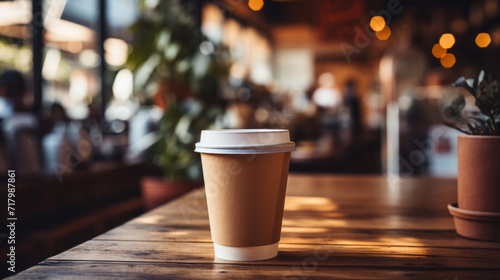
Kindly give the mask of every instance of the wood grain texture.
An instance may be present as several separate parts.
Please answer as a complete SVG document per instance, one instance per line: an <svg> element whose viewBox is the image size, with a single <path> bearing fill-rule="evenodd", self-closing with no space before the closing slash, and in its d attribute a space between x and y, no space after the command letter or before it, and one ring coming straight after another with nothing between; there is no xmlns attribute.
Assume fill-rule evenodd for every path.
<svg viewBox="0 0 500 280"><path fill-rule="evenodd" d="M417 247L430 247L434 246L452 248L493 248L500 249L500 243L495 243L471 240L459 237L454 230L437 231L427 230L420 231L414 230L389 230L371 229L319 228L283 227L282 231L280 244L320 244L343 245L387 245ZM211 242L211 238L209 230L201 227L179 227L151 225L126 224L97 237L93 240L126 241L155 241L178 242ZM139 236L139 232L144 233Z"/></svg>
<svg viewBox="0 0 500 280"><path fill-rule="evenodd" d="M428 247L380 246L338 245L316 244L280 244L278 257L269 260L249 263L265 265L300 265L304 260L318 263L318 265L335 267L358 266L362 263L364 267L405 267L423 268L427 267L470 268L483 268L494 269L500 266L500 249L459 249ZM72 249L52 257L48 260L60 260L77 261L82 260L105 261L148 262L148 261L163 262L212 263L235 263L214 257L212 243L151 242L115 241L99 241L93 240L84 243Z"/></svg>
<svg viewBox="0 0 500 280"><path fill-rule="evenodd" d="M457 236L454 230L453 221L446 208L447 203L456 201L456 180L432 178L392 178L371 176L290 175L289 179L282 232L278 257L269 260L254 262L233 262L214 258L204 190L200 188L178 199L151 211L74 248L52 257L37 266L17 275L12 279L75 279L88 278L111 279L225 279L229 278L274 279L439 279L498 279L500 272L500 243L483 242L465 239Z"/></svg>
<svg viewBox="0 0 500 280"><path fill-rule="evenodd" d="M314 266L310 264L302 264L298 266L277 266L271 265L267 266L243 264L222 264L176 263L151 263L113 262L104 261L99 263L86 261L75 262L59 261L46 261L26 271L15 279L50 279L59 280L66 279L70 280L87 279L114 279L129 280L138 279L142 280L163 279L276 279L289 280L312 279L398 279L406 279L410 280L421 279L438 280L451 279L499 279L500 269L494 270L422 270L418 271L404 268L363 268Z"/></svg>

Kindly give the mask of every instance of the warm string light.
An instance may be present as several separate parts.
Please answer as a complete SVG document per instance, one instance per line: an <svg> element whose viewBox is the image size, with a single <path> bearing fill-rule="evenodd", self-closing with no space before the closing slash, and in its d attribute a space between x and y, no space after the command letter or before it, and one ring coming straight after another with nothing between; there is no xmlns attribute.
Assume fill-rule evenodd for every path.
<svg viewBox="0 0 500 280"><path fill-rule="evenodd" d="M439 42L440 46L444 49L449 49L454 45L455 41L455 39L453 35L449 33L445 33L440 37Z"/></svg>
<svg viewBox="0 0 500 280"><path fill-rule="evenodd" d="M432 49L432 53L434 57L439 58L440 60L441 65L446 68L450 68L453 67L456 61L454 54L450 53L448 53L448 49L450 49L455 43L455 38L453 34L449 33L444 33L446 34L442 34L439 40L439 43L434 45Z"/></svg>
<svg viewBox="0 0 500 280"><path fill-rule="evenodd" d="M391 33L391 29L386 24L385 19L381 16L373 16L370 22L370 26L372 30L376 32L376 37L380 40L386 40L390 37Z"/></svg>
<svg viewBox="0 0 500 280"><path fill-rule="evenodd" d="M264 1L262 0L249 0L248 5L253 11L257 11L261 10L264 4Z"/></svg>
<svg viewBox="0 0 500 280"><path fill-rule="evenodd" d="M382 30L376 32L376 37L381 40L386 40L390 37L391 33L391 30L388 25L384 26Z"/></svg>
<svg viewBox="0 0 500 280"><path fill-rule="evenodd" d="M377 32L383 30L386 24L385 25L385 20L383 17L379 16L375 16L371 19L370 23L370 27L375 31Z"/></svg>
<svg viewBox="0 0 500 280"><path fill-rule="evenodd" d="M487 47L491 42L491 38L489 34L487 33L479 33L476 38L475 41L478 47L483 48Z"/></svg>
<svg viewBox="0 0 500 280"><path fill-rule="evenodd" d="M456 60L455 56L453 54L449 53L446 53L440 60L440 61L443 67L448 68L450 68L455 64Z"/></svg>
<svg viewBox="0 0 500 280"><path fill-rule="evenodd" d="M432 49L432 53L434 57L439 58L442 66L446 68L450 68L454 65L456 61L456 57L452 53L448 53L448 49L450 49L455 43L455 38L453 34L449 33L446 33L441 36L439 40L439 44L435 44ZM486 48L491 42L491 36L487 33L480 33L476 36L475 41L476 45L481 48Z"/></svg>
<svg viewBox="0 0 500 280"><path fill-rule="evenodd" d="M437 58L441 58L446 55L447 51L446 49L442 48L440 44L435 44L432 49L432 54Z"/></svg>

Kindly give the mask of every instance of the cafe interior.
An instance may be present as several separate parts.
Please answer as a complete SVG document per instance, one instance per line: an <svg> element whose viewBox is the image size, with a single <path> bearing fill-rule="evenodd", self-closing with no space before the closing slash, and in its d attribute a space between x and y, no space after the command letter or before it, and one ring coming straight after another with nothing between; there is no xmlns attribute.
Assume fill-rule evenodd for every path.
<svg viewBox="0 0 500 280"><path fill-rule="evenodd" d="M500 29L500 2L496 0L453 1L449 0L350 0L1 0L0 6L0 171L2 198L7 197L7 170L16 170L16 215L21 222L17 228L17 266L21 270L96 236L203 184L200 155L193 151L203 129L288 129L296 148L290 159L289 174L328 174L452 177L457 177L457 135L462 133L449 127L443 113L444 107L463 92L452 83L462 76L475 78L481 70L494 76L499 73ZM0 230L2 256L7 253L7 234Z"/></svg>

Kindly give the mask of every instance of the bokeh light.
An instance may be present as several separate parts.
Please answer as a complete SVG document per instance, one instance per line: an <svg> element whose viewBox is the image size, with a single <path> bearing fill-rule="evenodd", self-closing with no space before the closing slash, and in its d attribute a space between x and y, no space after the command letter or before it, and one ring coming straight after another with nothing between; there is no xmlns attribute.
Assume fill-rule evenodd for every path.
<svg viewBox="0 0 500 280"><path fill-rule="evenodd" d="M453 35L449 33L445 33L440 37L439 44L440 44L442 48L447 49L451 48L454 44L455 43L455 39Z"/></svg>
<svg viewBox="0 0 500 280"><path fill-rule="evenodd" d="M385 19L381 16L375 16L371 19L370 23L370 27L375 31L377 32L383 30L385 26Z"/></svg>
<svg viewBox="0 0 500 280"><path fill-rule="evenodd" d="M386 40L390 37L391 33L390 27L386 26L380 31L377 31L376 34L377 38L381 40Z"/></svg>
<svg viewBox="0 0 500 280"><path fill-rule="evenodd" d="M258 11L261 10L264 4L264 1L262 0L249 0L248 6L254 11Z"/></svg>
<svg viewBox="0 0 500 280"><path fill-rule="evenodd" d="M456 60L455 56L453 54L449 53L448 53L442 57L440 61L442 66L446 68L450 68L455 64Z"/></svg>
<svg viewBox="0 0 500 280"><path fill-rule="evenodd" d="M432 54L437 58L441 58L446 55L447 51L446 49L442 48L440 44L435 44L432 49Z"/></svg>
<svg viewBox="0 0 500 280"><path fill-rule="evenodd" d="M487 47L491 42L491 38L489 34L487 33L479 33L476 38L475 41L478 47L483 48Z"/></svg>

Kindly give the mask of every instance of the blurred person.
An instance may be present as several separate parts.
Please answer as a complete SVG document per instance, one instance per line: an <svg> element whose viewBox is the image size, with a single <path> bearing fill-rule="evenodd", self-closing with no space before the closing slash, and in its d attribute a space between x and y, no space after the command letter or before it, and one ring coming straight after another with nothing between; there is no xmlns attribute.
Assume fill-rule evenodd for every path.
<svg viewBox="0 0 500 280"><path fill-rule="evenodd" d="M12 102L13 109L16 111L20 111L24 110L23 98L26 90L26 82L23 74L16 70L5 70L0 76L0 96L4 96Z"/></svg>
<svg viewBox="0 0 500 280"><path fill-rule="evenodd" d="M5 160L10 169L16 169L17 173L22 174L35 174L41 171L40 151L36 131L38 127L38 118L24 106L24 96L27 88L25 79L22 73L16 70L6 70L0 76L0 95L2 98L2 105L6 108L0 112L2 120L1 126L2 130L2 145L5 152Z"/></svg>
<svg viewBox="0 0 500 280"><path fill-rule="evenodd" d="M316 105L329 111L333 111L337 110L342 104L342 99L339 91L334 88L335 82L335 76L331 73L327 72L320 75L318 79L318 84L319 86L313 93L312 99Z"/></svg>
<svg viewBox="0 0 500 280"><path fill-rule="evenodd" d="M292 105L294 112L294 116L289 126L290 132L296 142L307 141L316 141L320 136L322 121L317 113L318 108L312 101L312 96L315 90L314 86L310 86L306 91L297 93L292 95L293 99Z"/></svg>
<svg viewBox="0 0 500 280"><path fill-rule="evenodd" d="M401 129L400 136L400 155L405 159L412 160L412 155L415 155L415 151L419 151L419 154L423 156L418 159L418 164L412 164L412 175L423 175L428 174L429 156L423 151L420 143L427 143L429 130L433 123L432 118L435 108L431 105L430 100L416 89L408 89L401 94L398 101L400 107L402 119L405 125L405 130Z"/></svg>
<svg viewBox="0 0 500 280"><path fill-rule="evenodd" d="M350 113L351 127L355 133L360 131L362 127L361 124L361 108L360 103L359 94L357 90L356 81L353 79L349 79L346 84L345 88L344 101L344 105L348 108Z"/></svg>
<svg viewBox="0 0 500 280"><path fill-rule="evenodd" d="M69 118L64 108L61 104L56 102L52 104L49 110L49 116L48 116L51 121L55 123L56 122L68 122L69 120Z"/></svg>
<svg viewBox="0 0 500 280"><path fill-rule="evenodd" d="M68 123L70 120L63 106L59 102L54 102L50 107L45 109L41 115L39 124L38 129L41 134L46 134L51 132L56 124L57 123Z"/></svg>
<svg viewBox="0 0 500 280"><path fill-rule="evenodd" d="M27 128L36 128L38 124L38 120L36 116L25 107L23 102L25 93L27 88L25 79L22 73L16 70L5 70L0 76L0 96L4 97L4 105L6 105L7 110L3 112L3 119L2 128L5 130L10 131L14 129Z"/></svg>
<svg viewBox="0 0 500 280"><path fill-rule="evenodd" d="M18 110L22 107L22 98L26 89L25 82L23 75L19 72L15 70L5 70L0 76L0 118L4 119L12 116L15 109Z"/></svg>
<svg viewBox="0 0 500 280"><path fill-rule="evenodd" d="M312 98L314 103L318 106L320 117L323 121L324 132L325 132L327 137L331 135L333 138L335 144L338 144L340 139L340 122L338 116L338 110L343 104L340 92L334 88L335 82L335 78L333 74L328 72L319 75L318 82L319 87L313 92Z"/></svg>

